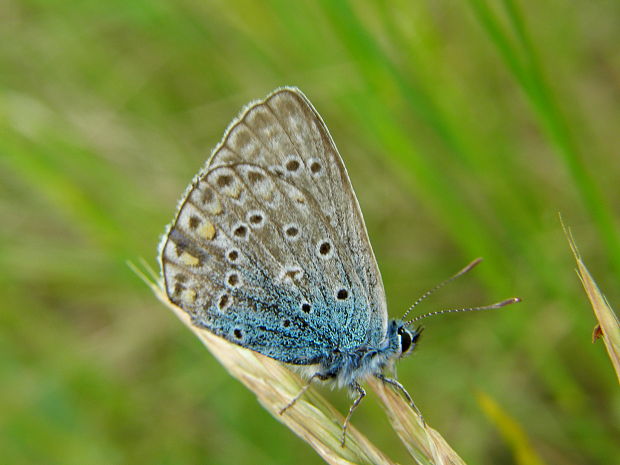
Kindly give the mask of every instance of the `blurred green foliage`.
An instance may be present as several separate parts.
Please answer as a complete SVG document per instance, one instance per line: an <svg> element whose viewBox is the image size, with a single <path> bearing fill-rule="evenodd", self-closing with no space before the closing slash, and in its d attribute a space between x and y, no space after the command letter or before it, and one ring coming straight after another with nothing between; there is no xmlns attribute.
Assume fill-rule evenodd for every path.
<svg viewBox="0 0 620 465"><path fill-rule="evenodd" d="M589 343L594 320L574 272L574 266L558 220L558 211L572 228L586 262L612 302L619 302L620 238L618 231L620 156L620 92L620 3L613 1L389 1L187 0L77 1L5 0L0 7L0 240L0 449L3 463L89 464L320 463L310 449L261 409L251 394L231 378L125 265L144 256L155 266L156 245L185 187L242 105L282 85L299 85L323 115L349 168L384 278L392 317L400 315L422 292L479 255L487 260L476 272L430 300L423 310L487 303L518 294L525 302L500 312L430 319L418 354L400 364L399 375L428 419L469 463L524 463L476 402L475 391L485 392L526 433L537 456L549 464L607 464L620 455L618 386L602 345ZM373 396L357 412L353 422L394 459L409 462ZM349 401L343 391L328 394L344 411Z"/></svg>

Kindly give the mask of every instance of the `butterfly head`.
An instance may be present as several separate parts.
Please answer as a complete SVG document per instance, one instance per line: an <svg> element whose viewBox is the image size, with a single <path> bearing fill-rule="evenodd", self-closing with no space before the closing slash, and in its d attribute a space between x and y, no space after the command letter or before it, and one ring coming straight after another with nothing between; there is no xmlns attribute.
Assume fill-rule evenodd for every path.
<svg viewBox="0 0 620 465"><path fill-rule="evenodd" d="M412 353L416 346L423 330L422 326L413 329L407 328L403 322L398 325L397 334L399 343L400 351L400 358L406 357Z"/></svg>
<svg viewBox="0 0 620 465"><path fill-rule="evenodd" d="M388 345L385 351L389 358L393 360L399 359L410 355L416 347L419 341L423 328L422 326L414 327L408 326L407 322L397 319L395 319L390 321L387 334Z"/></svg>

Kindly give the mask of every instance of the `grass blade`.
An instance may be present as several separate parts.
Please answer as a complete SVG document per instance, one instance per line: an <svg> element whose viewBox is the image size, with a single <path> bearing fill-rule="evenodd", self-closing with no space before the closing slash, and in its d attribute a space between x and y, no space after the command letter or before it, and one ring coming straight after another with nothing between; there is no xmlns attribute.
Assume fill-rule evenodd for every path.
<svg viewBox="0 0 620 465"><path fill-rule="evenodd" d="M378 380L373 379L368 382L378 395L385 407L392 426L411 455L420 464L429 463L447 465L465 465L465 463L449 445L438 432L426 424L422 420L401 395Z"/></svg>
<svg viewBox="0 0 620 465"><path fill-rule="evenodd" d="M595 333L597 337L593 338L594 343L600 336L603 340L613 367L620 383L620 324L616 315L589 272L582 259L576 244L570 230L562 223L563 228L573 254L577 263L577 273L581 281L592 307L599 324L595 329Z"/></svg>

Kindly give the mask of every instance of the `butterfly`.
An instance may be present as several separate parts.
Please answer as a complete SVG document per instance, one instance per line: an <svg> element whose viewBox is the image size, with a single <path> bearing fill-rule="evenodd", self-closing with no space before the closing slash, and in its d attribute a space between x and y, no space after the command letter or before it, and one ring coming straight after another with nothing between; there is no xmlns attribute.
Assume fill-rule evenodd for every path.
<svg viewBox="0 0 620 465"><path fill-rule="evenodd" d="M359 205L344 164L323 120L310 102L298 88L278 88L262 100L250 103L230 125L204 167L193 180L181 200L176 216L164 236L160 246L160 261L166 292L170 301L187 312L196 327L203 328L235 344L288 364L312 367L306 388L315 380L331 380L357 394L343 425L342 445L351 415L366 394L360 382L371 375L399 389L414 408L411 397L398 381L382 374L396 360L412 352L419 341L421 329L411 327L413 320L389 319L384 288ZM303 393L304 388L280 413L291 407Z"/></svg>

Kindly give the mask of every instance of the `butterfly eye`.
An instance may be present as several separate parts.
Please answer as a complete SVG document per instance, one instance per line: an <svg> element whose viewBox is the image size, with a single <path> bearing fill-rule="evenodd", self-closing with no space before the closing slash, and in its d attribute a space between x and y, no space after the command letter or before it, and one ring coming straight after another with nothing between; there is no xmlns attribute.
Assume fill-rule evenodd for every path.
<svg viewBox="0 0 620 465"><path fill-rule="evenodd" d="M413 342L411 334L407 329L401 327L398 331L398 335L400 336L401 352L402 355L406 354L411 348Z"/></svg>

